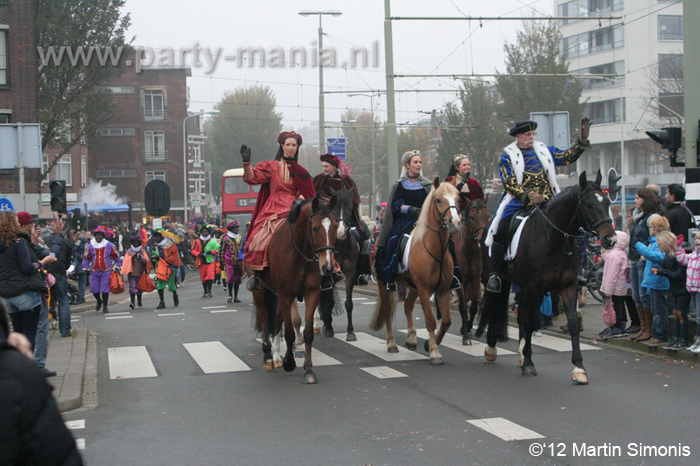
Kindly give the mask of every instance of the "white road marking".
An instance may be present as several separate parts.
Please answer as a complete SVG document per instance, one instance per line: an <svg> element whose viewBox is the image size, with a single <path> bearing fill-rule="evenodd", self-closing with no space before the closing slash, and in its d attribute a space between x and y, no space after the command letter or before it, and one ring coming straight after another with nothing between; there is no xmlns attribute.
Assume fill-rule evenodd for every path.
<svg viewBox="0 0 700 466"><path fill-rule="evenodd" d="M373 301L369 302L360 303L358 304L367 305L376 305L377 303L376 301Z"/></svg>
<svg viewBox="0 0 700 466"><path fill-rule="evenodd" d="M499 417L497 418L493 418L472 420L466 421L471 424L485 431L506 441L523 440L545 438L543 435L516 424L504 418Z"/></svg>
<svg viewBox="0 0 700 466"><path fill-rule="evenodd" d="M75 438L77 449L80 450L85 450L85 438L77 438L76 440Z"/></svg>
<svg viewBox="0 0 700 466"><path fill-rule="evenodd" d="M65 421L65 423L66 427L70 430L84 429L85 427L85 420L83 419L81 420Z"/></svg>
<svg viewBox="0 0 700 466"><path fill-rule="evenodd" d="M159 317L168 316L176 316L185 315L185 313L161 313L156 315Z"/></svg>
<svg viewBox="0 0 700 466"><path fill-rule="evenodd" d="M461 337L453 334L447 333L444 337L440 346L446 347L462 353L477 357L482 357L484 354L484 350L487 345L476 340L472 340L472 345L462 345ZM425 340L429 337L427 329L421 328L423 329L417 329L417 336ZM517 353L501 348L498 349L499 356L504 355L512 355ZM406 334L408 329L403 329L399 331Z"/></svg>
<svg viewBox="0 0 700 466"><path fill-rule="evenodd" d="M132 346L130 347L118 347L108 348L108 354L110 373L110 379L116 379L157 377L158 375L145 346Z"/></svg>
<svg viewBox="0 0 700 466"><path fill-rule="evenodd" d="M395 378L408 377L408 375L402 373L387 366L379 366L377 367L371 367L359 368L362 370L377 378L382 379Z"/></svg>
<svg viewBox="0 0 700 466"><path fill-rule="evenodd" d="M571 342L569 338L562 338L549 335L544 335L538 337L533 334L531 339L532 345L540 346L559 352L571 352ZM508 326L508 337L518 341L519 335L519 329L516 327ZM580 348L582 351L587 350L601 351L602 348L595 347L584 343L580 343Z"/></svg>
<svg viewBox="0 0 700 466"><path fill-rule="evenodd" d="M219 341L211 341L209 342L188 343L182 344L205 374L231 372L251 371L251 368L240 359Z"/></svg>
<svg viewBox="0 0 700 466"><path fill-rule="evenodd" d="M313 366L316 367L342 365L342 362L326 354L315 348L312 348L312 356ZM284 340L284 336L282 336L281 347L282 356L283 358L286 351L286 344ZM304 358L299 358L295 357L295 360L298 367L303 367L304 362ZM262 344L262 341L259 337L255 339ZM301 331L303 332L303 326Z"/></svg>
<svg viewBox="0 0 700 466"><path fill-rule="evenodd" d="M368 299L370 298L361 297L357 297L353 296L352 299L354 301L363 301Z"/></svg>
<svg viewBox="0 0 700 466"><path fill-rule="evenodd" d="M110 316L127 315L131 314L130 313L129 311L124 311L126 312L109 312Z"/></svg>
<svg viewBox="0 0 700 466"><path fill-rule="evenodd" d="M227 309L223 310L213 310L209 312L213 314L222 313L231 313L238 312L238 310L234 309Z"/></svg>
<svg viewBox="0 0 700 466"><path fill-rule="evenodd" d="M225 305L222 305L218 306L210 306L200 308L203 310L215 309L219 309L226 308L226 306Z"/></svg>
<svg viewBox="0 0 700 466"><path fill-rule="evenodd" d="M125 319L129 319L134 317L130 315L120 315L118 316L109 316L105 317L106 320Z"/></svg>
<svg viewBox="0 0 700 466"><path fill-rule="evenodd" d="M363 332L356 332L357 342L346 342L346 334L342 333L336 333L335 338L373 355L385 361L391 362L395 361L418 360L422 360L429 359L425 355L399 347L399 353L387 353L386 341Z"/></svg>

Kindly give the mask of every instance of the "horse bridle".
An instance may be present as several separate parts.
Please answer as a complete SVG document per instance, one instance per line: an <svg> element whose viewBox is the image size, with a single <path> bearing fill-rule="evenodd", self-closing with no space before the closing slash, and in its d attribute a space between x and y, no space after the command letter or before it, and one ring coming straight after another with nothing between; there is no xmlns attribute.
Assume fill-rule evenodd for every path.
<svg viewBox="0 0 700 466"><path fill-rule="evenodd" d="M435 206L434 219L441 225L437 228L435 228L426 223L427 228L437 233L443 229L447 229L448 227L447 221L445 217L447 213L453 209L460 215L456 205L451 205L441 212L439 208L439 198L432 200ZM426 250L431 257L441 264L443 263L446 251L449 246L449 239L445 245L442 244L442 238L439 234L440 241L441 257L439 258L432 254L425 244L425 239L423 238L422 242Z"/></svg>
<svg viewBox="0 0 700 466"><path fill-rule="evenodd" d="M313 239L312 230L312 218L317 215L321 214L320 210L319 212L314 212L309 216L308 221L308 235L309 242L313 248L314 257L310 258L305 255L299 248L294 239L294 233L292 227L292 223L288 222L290 231L290 240L293 246L297 253L307 261L307 266L311 263L318 262L319 258L319 252L328 250L335 251L335 246L329 246L316 247Z"/></svg>
<svg viewBox="0 0 700 466"><path fill-rule="evenodd" d="M470 205L463 213L462 218L466 217L467 224L471 224L475 219L468 214L473 210L480 209L487 209L486 205L482 204L483 205ZM476 236L478 235L479 231L488 229L486 227L479 227L472 230L468 238L476 240L480 239Z"/></svg>

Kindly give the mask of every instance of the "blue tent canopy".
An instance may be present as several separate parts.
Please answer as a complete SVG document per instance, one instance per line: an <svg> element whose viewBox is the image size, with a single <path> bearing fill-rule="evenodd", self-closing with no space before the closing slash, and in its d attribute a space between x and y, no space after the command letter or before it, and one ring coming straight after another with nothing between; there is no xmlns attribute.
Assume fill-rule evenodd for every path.
<svg viewBox="0 0 700 466"><path fill-rule="evenodd" d="M94 213L103 213L124 212L128 212L130 207L126 204L117 204L115 205L106 205L95 207L91 207L87 210Z"/></svg>

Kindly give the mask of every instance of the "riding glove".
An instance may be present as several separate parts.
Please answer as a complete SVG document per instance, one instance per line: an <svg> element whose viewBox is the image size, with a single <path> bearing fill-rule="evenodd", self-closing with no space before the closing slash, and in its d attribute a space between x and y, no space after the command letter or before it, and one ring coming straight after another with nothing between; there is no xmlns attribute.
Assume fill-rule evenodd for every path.
<svg viewBox="0 0 700 466"><path fill-rule="evenodd" d="M416 217L420 216L421 210L421 208L415 207L409 207L407 212L415 217Z"/></svg>

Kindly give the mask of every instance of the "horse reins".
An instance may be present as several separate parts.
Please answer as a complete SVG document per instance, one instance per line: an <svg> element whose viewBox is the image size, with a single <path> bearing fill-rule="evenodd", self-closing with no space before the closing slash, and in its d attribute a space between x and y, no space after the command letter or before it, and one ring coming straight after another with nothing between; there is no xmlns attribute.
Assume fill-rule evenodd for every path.
<svg viewBox="0 0 700 466"><path fill-rule="evenodd" d="M327 250L335 251L335 246L330 246L316 247L313 239L312 232L312 225L311 220L314 216L322 214L319 212L314 212L309 216L308 223L309 224L308 231L308 235L309 242L313 248L314 257L310 258L305 255L299 248L294 239L294 233L292 227L292 223L288 222L289 226L290 234L290 240L294 248L299 255L307 261L306 266L319 260L318 253Z"/></svg>

